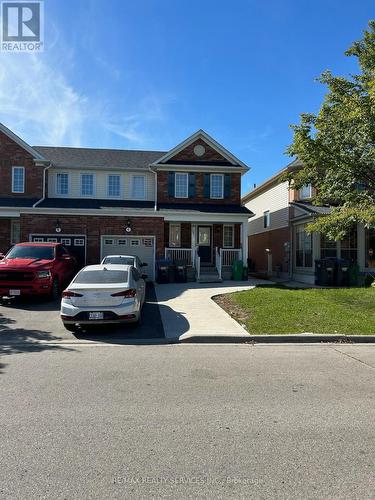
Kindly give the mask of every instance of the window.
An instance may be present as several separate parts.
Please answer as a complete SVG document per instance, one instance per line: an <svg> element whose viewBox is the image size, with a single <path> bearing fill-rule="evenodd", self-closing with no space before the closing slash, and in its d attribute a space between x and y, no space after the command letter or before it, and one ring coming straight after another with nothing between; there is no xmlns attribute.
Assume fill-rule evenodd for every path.
<svg viewBox="0 0 375 500"><path fill-rule="evenodd" d="M223 198L224 190L224 176L221 174L213 174L211 175L210 186L210 197L213 199L221 199Z"/></svg>
<svg viewBox="0 0 375 500"><path fill-rule="evenodd" d="M11 224L11 245L16 244L20 242L20 223L17 221L12 221Z"/></svg>
<svg viewBox="0 0 375 500"><path fill-rule="evenodd" d="M69 187L69 177L67 173L57 173L56 178L56 194L59 195L68 195Z"/></svg>
<svg viewBox="0 0 375 500"><path fill-rule="evenodd" d="M104 242L105 245L112 245L114 244L114 240L112 239L105 239Z"/></svg>
<svg viewBox="0 0 375 500"><path fill-rule="evenodd" d="M153 239L151 238L146 238L142 240L142 242L143 246L148 247L152 247L153 245Z"/></svg>
<svg viewBox="0 0 375 500"><path fill-rule="evenodd" d="M61 238L61 243L66 246L71 246L71 239L69 238Z"/></svg>
<svg viewBox="0 0 375 500"><path fill-rule="evenodd" d="M128 270L121 271L115 270L87 270L83 269L83 270L79 272L74 280L74 283L83 284L113 284L117 283L122 284L128 282Z"/></svg>
<svg viewBox="0 0 375 500"><path fill-rule="evenodd" d="M53 238L51 237L52 238L47 238L47 242L53 243L57 243L57 238Z"/></svg>
<svg viewBox="0 0 375 500"><path fill-rule="evenodd" d="M312 197L312 188L311 184L306 184L308 185L304 185L300 190L299 188L299 198L300 200L309 199Z"/></svg>
<svg viewBox="0 0 375 500"><path fill-rule="evenodd" d="M337 242L333 240L331 240L327 237L325 235L321 234L320 241L320 255L322 259L325 258L336 258L337 256Z"/></svg>
<svg viewBox="0 0 375 500"><path fill-rule="evenodd" d="M33 242L37 242L40 243L45 241L43 237L33 237Z"/></svg>
<svg viewBox="0 0 375 500"><path fill-rule="evenodd" d="M170 224L169 227L169 246L172 247L181 247L181 228L180 224Z"/></svg>
<svg viewBox="0 0 375 500"><path fill-rule="evenodd" d="M120 175L108 175L107 191L107 195L110 197L120 197Z"/></svg>
<svg viewBox="0 0 375 500"><path fill-rule="evenodd" d="M125 245L123 246L127 245L127 240L125 239L119 239L118 241L118 245Z"/></svg>
<svg viewBox="0 0 375 500"><path fill-rule="evenodd" d="M296 227L296 267L302 267L311 268L313 264L312 255L312 235L306 232L304 225L300 225Z"/></svg>
<svg viewBox="0 0 375 500"><path fill-rule="evenodd" d="M372 229L366 229L365 237L366 245L365 265L367 269L368 268L374 269L375 267L375 228L370 228Z"/></svg>
<svg viewBox="0 0 375 500"><path fill-rule="evenodd" d="M226 248L233 248L234 246L234 229L233 225L224 225L223 228L223 247Z"/></svg>
<svg viewBox="0 0 375 500"><path fill-rule="evenodd" d="M133 176L132 183L132 198L135 199L145 199L145 176Z"/></svg>
<svg viewBox="0 0 375 500"><path fill-rule="evenodd" d="M138 239L133 239L135 240L131 240L130 243L131 246L140 246L140 240Z"/></svg>
<svg viewBox="0 0 375 500"><path fill-rule="evenodd" d="M74 241L74 246L85 246L85 240L81 238L75 238Z"/></svg>
<svg viewBox="0 0 375 500"><path fill-rule="evenodd" d="M263 213L263 224L264 228L269 228L270 226L270 211L268 210Z"/></svg>
<svg viewBox="0 0 375 500"><path fill-rule="evenodd" d="M12 192L15 193L24 193L25 181L25 176L24 167L20 167L16 166L12 168Z"/></svg>
<svg viewBox="0 0 375 500"><path fill-rule="evenodd" d="M175 197L178 198L188 198L188 174L186 173L176 173L175 176Z"/></svg>
<svg viewBox="0 0 375 500"><path fill-rule="evenodd" d="M93 196L94 194L94 175L92 174L81 174L81 196Z"/></svg>
<svg viewBox="0 0 375 500"><path fill-rule="evenodd" d="M357 228L355 225L350 231L341 241L341 258L346 259L352 262L357 262Z"/></svg>

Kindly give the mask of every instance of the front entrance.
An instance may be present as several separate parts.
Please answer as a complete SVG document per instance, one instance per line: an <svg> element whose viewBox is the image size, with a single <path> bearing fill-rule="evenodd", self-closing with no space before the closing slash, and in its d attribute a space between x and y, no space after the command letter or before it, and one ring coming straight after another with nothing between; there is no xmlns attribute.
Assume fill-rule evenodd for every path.
<svg viewBox="0 0 375 500"><path fill-rule="evenodd" d="M197 241L199 249L198 250L198 254L201 260L201 264L212 264L212 226L198 226L198 236Z"/></svg>

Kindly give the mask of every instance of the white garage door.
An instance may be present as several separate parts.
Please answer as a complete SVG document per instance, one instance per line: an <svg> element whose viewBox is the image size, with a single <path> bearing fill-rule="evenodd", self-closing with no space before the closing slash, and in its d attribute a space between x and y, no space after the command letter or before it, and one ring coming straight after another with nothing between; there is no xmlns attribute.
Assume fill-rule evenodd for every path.
<svg viewBox="0 0 375 500"><path fill-rule="evenodd" d="M108 255L137 255L141 261L149 265L145 268L145 272L151 280L155 279L154 272L155 274L155 238L147 236L113 236L110 235L106 236L102 236L101 253L101 259Z"/></svg>

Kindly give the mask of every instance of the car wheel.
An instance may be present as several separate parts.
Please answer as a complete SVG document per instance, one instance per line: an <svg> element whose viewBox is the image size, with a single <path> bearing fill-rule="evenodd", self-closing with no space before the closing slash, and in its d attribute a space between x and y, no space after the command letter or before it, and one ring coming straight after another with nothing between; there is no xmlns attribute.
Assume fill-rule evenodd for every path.
<svg viewBox="0 0 375 500"><path fill-rule="evenodd" d="M60 289L59 282L57 277L56 276L53 280L51 292L51 299L53 300L57 300L59 297L60 299Z"/></svg>

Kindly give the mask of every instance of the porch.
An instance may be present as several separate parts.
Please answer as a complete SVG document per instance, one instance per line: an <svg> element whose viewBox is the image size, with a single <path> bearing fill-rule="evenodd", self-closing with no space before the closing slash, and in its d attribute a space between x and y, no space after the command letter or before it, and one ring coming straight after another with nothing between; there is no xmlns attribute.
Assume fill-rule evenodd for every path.
<svg viewBox="0 0 375 500"><path fill-rule="evenodd" d="M247 221L242 223L231 222L223 223L203 222L196 223L184 222L180 223L170 222L165 222L165 258L175 262L184 262L188 269L188 280L202 282L218 282L231 279L232 273L232 265L235 260L243 261L245 266L247 261Z"/></svg>

